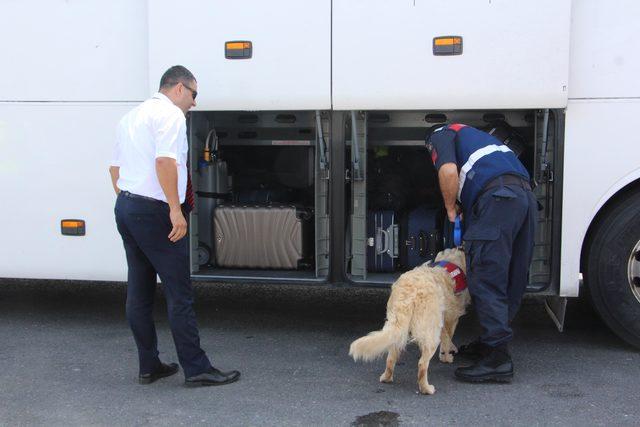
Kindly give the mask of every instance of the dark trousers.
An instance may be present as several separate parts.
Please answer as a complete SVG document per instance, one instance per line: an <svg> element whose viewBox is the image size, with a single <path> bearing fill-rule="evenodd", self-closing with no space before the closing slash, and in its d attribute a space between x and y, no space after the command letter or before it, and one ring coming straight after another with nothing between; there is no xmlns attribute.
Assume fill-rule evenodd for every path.
<svg viewBox="0 0 640 427"><path fill-rule="evenodd" d="M126 314L138 349L140 374L152 373L160 363L157 347L157 337L152 313L156 286L156 274L161 278L168 308L168 317L178 357L186 377L197 375L209 369L211 365L205 353L200 346L199 334L193 307L193 296L191 287L187 236L173 244L167 237L172 229L168 205L164 202L136 197L120 191L115 207L115 215L118 230L123 240L128 266L128 281L126 307Z"/></svg>
<svg viewBox="0 0 640 427"><path fill-rule="evenodd" d="M494 347L510 342L513 335L510 325L520 306L528 281L528 270L532 259L537 212L537 203L534 195L530 190L519 185L497 185L481 194L471 210L465 213L465 232L463 237L467 256L467 276L468 286L477 315L483 331L479 341Z"/></svg>

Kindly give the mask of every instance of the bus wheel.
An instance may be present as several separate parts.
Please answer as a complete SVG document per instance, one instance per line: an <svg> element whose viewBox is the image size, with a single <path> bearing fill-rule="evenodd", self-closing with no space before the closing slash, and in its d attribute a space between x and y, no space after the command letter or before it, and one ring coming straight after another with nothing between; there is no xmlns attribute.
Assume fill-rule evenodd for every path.
<svg viewBox="0 0 640 427"><path fill-rule="evenodd" d="M623 200L610 207L600 219L590 241L585 269L585 279L594 306L605 323L620 337L635 347L640 348L640 193L636 192Z"/></svg>

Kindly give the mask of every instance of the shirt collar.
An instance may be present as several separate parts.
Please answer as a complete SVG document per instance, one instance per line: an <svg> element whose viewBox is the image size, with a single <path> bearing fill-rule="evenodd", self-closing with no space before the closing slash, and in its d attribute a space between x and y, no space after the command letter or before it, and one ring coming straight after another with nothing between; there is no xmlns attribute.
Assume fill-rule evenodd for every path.
<svg viewBox="0 0 640 427"><path fill-rule="evenodd" d="M169 102L173 104L173 102L165 95L160 92L156 92L152 97L153 98L163 100Z"/></svg>

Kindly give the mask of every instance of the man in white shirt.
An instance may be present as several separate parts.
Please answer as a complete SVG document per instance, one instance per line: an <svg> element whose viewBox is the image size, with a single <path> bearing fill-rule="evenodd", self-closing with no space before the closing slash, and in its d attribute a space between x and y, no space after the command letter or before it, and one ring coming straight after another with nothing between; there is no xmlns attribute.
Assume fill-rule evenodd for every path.
<svg viewBox="0 0 640 427"><path fill-rule="evenodd" d="M186 213L192 208L193 196L187 189L188 178L187 161L188 148L185 116L189 109L196 105L197 83L192 73L183 66L172 66L161 77L159 92L124 116L118 126L114 155L110 172L113 186L118 196L115 207L116 223L124 244L128 266L128 279L126 313L138 349L139 361L139 383L147 384L176 373L178 369L177 363L163 364L158 357L156 330L152 316L157 274L161 280L167 302L169 321L179 360L184 372L186 386L219 385L235 382L241 376L238 371L222 372L212 366L201 346L194 312L189 263Z"/></svg>

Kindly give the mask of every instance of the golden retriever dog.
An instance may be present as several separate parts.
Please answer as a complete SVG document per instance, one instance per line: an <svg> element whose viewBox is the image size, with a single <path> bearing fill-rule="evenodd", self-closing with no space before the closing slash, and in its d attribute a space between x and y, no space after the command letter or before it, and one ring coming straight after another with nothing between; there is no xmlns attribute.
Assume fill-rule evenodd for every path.
<svg viewBox="0 0 640 427"><path fill-rule="evenodd" d="M435 394L435 387L429 383L427 374L430 360L440 344L440 361L447 363L453 363L453 354L458 352L452 341L459 317L465 313L465 308L470 302L469 291L465 288L456 294L456 276L466 272L465 256L462 249L455 248L442 251L436 257L435 262L446 261L450 270L457 266L458 270L450 272L445 267L426 263L402 274L392 286L387 306L386 320L382 330L372 332L356 340L351 344L349 354L356 360L370 361L387 352L386 369L380 378L381 382L389 383L393 381L394 368L400 353L405 347L410 338L418 344L421 354L418 364L418 381L419 389L422 394Z"/></svg>

